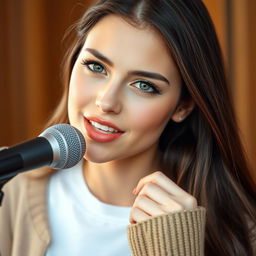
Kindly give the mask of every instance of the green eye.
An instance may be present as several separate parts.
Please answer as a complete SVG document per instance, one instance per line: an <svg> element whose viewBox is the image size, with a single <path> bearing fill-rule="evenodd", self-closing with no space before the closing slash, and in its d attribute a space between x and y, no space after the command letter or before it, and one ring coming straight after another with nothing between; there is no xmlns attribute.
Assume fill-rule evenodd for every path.
<svg viewBox="0 0 256 256"><path fill-rule="evenodd" d="M143 91L152 92L153 90L151 86L149 84L142 81L141 81L139 82L138 83L138 87L137 88L141 89Z"/></svg>
<svg viewBox="0 0 256 256"><path fill-rule="evenodd" d="M138 81L134 83L134 86L138 89L144 93L157 93L157 88L156 90L155 86L148 82L144 81Z"/></svg>
<svg viewBox="0 0 256 256"><path fill-rule="evenodd" d="M96 63L92 63L87 66L93 71L97 73L104 73L104 69L102 65Z"/></svg>
<svg viewBox="0 0 256 256"><path fill-rule="evenodd" d="M106 74L106 71L104 66L99 63L95 61L85 60L83 60L81 64L85 66L91 71L94 73L102 74Z"/></svg>
<svg viewBox="0 0 256 256"><path fill-rule="evenodd" d="M145 94L161 94L161 92L159 88L155 85L148 81L138 80L139 81L135 81L132 85L136 88L141 92Z"/></svg>

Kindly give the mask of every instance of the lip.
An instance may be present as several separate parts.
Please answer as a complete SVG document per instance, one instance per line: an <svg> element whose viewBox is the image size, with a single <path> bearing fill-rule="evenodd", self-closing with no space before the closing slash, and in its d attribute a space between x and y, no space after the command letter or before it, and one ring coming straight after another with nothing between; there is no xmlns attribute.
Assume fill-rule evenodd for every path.
<svg viewBox="0 0 256 256"><path fill-rule="evenodd" d="M104 120L97 117L86 117L88 118L84 118L84 122L87 134L88 137L94 141L104 143L113 141L120 137L124 132L125 131L123 131L115 125L110 122ZM105 133L101 132L93 127L89 121L93 121L98 123L112 128L118 131L119 132L111 133Z"/></svg>
<svg viewBox="0 0 256 256"><path fill-rule="evenodd" d="M86 119L90 121L93 121L98 123L112 128L119 131L120 132L124 132L114 124L111 123L111 122L103 120L103 119L96 117L87 117Z"/></svg>

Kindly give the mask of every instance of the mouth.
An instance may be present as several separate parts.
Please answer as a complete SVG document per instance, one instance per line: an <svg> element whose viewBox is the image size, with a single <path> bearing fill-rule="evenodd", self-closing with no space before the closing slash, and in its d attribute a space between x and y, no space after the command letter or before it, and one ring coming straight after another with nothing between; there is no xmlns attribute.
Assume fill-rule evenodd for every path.
<svg viewBox="0 0 256 256"><path fill-rule="evenodd" d="M86 127L87 136L91 139L97 142L105 143L106 142L110 142L117 139L118 138L125 132L121 130L118 127L111 123L100 119L95 117L91 117L89 118L85 118L85 129Z"/></svg>
<svg viewBox="0 0 256 256"><path fill-rule="evenodd" d="M94 130L99 130L97 131L102 132L108 134L112 133L116 133L121 132L111 127L104 125L101 124L94 121L88 120L91 125L96 129Z"/></svg>

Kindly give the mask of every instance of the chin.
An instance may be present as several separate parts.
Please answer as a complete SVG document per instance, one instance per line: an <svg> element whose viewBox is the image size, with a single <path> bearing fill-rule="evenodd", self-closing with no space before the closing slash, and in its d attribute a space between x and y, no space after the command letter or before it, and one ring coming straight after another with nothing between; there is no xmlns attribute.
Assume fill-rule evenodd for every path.
<svg viewBox="0 0 256 256"><path fill-rule="evenodd" d="M89 162L97 163L101 164L99 163L104 163L108 162L113 161L113 159L108 157L105 157L93 154L94 155L91 155L87 153L84 156L84 160L88 161Z"/></svg>

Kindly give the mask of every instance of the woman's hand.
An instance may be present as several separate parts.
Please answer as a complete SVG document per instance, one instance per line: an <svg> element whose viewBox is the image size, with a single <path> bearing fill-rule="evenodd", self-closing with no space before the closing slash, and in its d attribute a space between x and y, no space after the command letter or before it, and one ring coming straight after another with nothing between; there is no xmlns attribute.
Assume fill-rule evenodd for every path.
<svg viewBox="0 0 256 256"><path fill-rule="evenodd" d="M141 179L136 187L133 192L137 196L131 210L130 219L131 224L146 220L154 216L179 211L193 209L197 207L197 200L193 196L189 194L178 186L171 180L161 172L157 171Z"/></svg>

